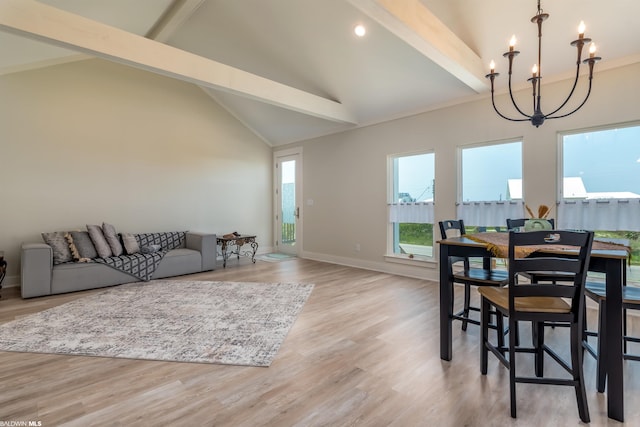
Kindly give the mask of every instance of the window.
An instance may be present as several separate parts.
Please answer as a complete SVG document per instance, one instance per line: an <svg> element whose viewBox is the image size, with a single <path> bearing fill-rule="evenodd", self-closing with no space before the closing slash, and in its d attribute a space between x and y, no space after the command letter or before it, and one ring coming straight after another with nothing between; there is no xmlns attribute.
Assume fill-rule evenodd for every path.
<svg viewBox="0 0 640 427"><path fill-rule="evenodd" d="M636 124L570 133L560 135L562 182L560 193L560 203L558 211L560 227L595 230L596 237L628 240L632 248L631 262L635 265L640 265L640 144L640 124Z"/></svg>
<svg viewBox="0 0 640 427"><path fill-rule="evenodd" d="M425 153L390 157L389 166L390 175L389 192L389 221L390 225L388 239L391 253L412 258L416 256L433 257L433 205L435 190L435 153Z"/></svg>
<svg viewBox="0 0 640 427"><path fill-rule="evenodd" d="M522 186L522 141L508 141L499 143L462 147L459 152L459 178L458 217L463 219L470 227L483 227L502 228L506 227L506 218L520 218L524 217Z"/></svg>

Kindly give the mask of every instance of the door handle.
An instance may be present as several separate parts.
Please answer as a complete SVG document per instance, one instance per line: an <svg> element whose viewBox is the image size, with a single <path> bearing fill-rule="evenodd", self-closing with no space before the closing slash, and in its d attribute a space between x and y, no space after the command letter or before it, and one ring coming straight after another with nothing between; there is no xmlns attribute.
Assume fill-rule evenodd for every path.
<svg viewBox="0 0 640 427"><path fill-rule="evenodd" d="M295 214L296 218L300 219L299 218L299 207L296 207L296 210Z"/></svg>

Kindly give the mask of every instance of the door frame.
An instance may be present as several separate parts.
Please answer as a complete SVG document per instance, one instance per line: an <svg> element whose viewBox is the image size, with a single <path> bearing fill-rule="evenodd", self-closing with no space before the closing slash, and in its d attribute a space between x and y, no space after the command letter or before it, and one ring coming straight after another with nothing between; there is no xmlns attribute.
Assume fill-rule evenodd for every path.
<svg viewBox="0 0 640 427"><path fill-rule="evenodd" d="M296 147L292 148L273 152L273 158L274 162L273 167L273 231L274 240L273 241L275 251L279 253L280 249L279 243L281 236L281 231L279 227L279 217L281 208L280 191L280 171L277 166L280 161L285 158L297 156L296 163L295 193L296 203L299 214L296 220L296 243L293 247L295 251L289 252L299 257L302 251L303 237L303 205L302 201L303 187L303 147Z"/></svg>

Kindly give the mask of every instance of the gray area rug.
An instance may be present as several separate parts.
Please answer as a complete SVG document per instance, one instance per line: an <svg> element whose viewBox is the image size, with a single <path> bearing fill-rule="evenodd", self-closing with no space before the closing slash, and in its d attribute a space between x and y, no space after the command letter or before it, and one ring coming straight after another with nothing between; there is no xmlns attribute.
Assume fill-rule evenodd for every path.
<svg viewBox="0 0 640 427"><path fill-rule="evenodd" d="M123 285L0 325L0 351L30 352L187 362L214 363L253 366L269 366L314 287L312 284L280 283L260 283L158 280Z"/></svg>

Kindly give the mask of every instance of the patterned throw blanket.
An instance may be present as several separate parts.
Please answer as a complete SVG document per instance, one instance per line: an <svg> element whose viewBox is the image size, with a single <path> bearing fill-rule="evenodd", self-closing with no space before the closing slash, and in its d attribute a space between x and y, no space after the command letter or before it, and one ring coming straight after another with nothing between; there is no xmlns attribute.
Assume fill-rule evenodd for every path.
<svg viewBox="0 0 640 427"><path fill-rule="evenodd" d="M101 263L113 268L131 275L143 281L148 281L152 279L153 274L167 251L162 250L157 252L148 254L139 253L128 255L115 256L104 258L94 258L95 262Z"/></svg>
<svg viewBox="0 0 640 427"><path fill-rule="evenodd" d="M94 261L108 266L128 274L143 281L149 281L163 258L169 250L184 247L185 245L186 232L168 232L166 233L154 233L138 234L134 236L138 242L140 249L148 248L153 245L160 246L161 250L150 253L138 253L107 257L108 258L95 258Z"/></svg>

